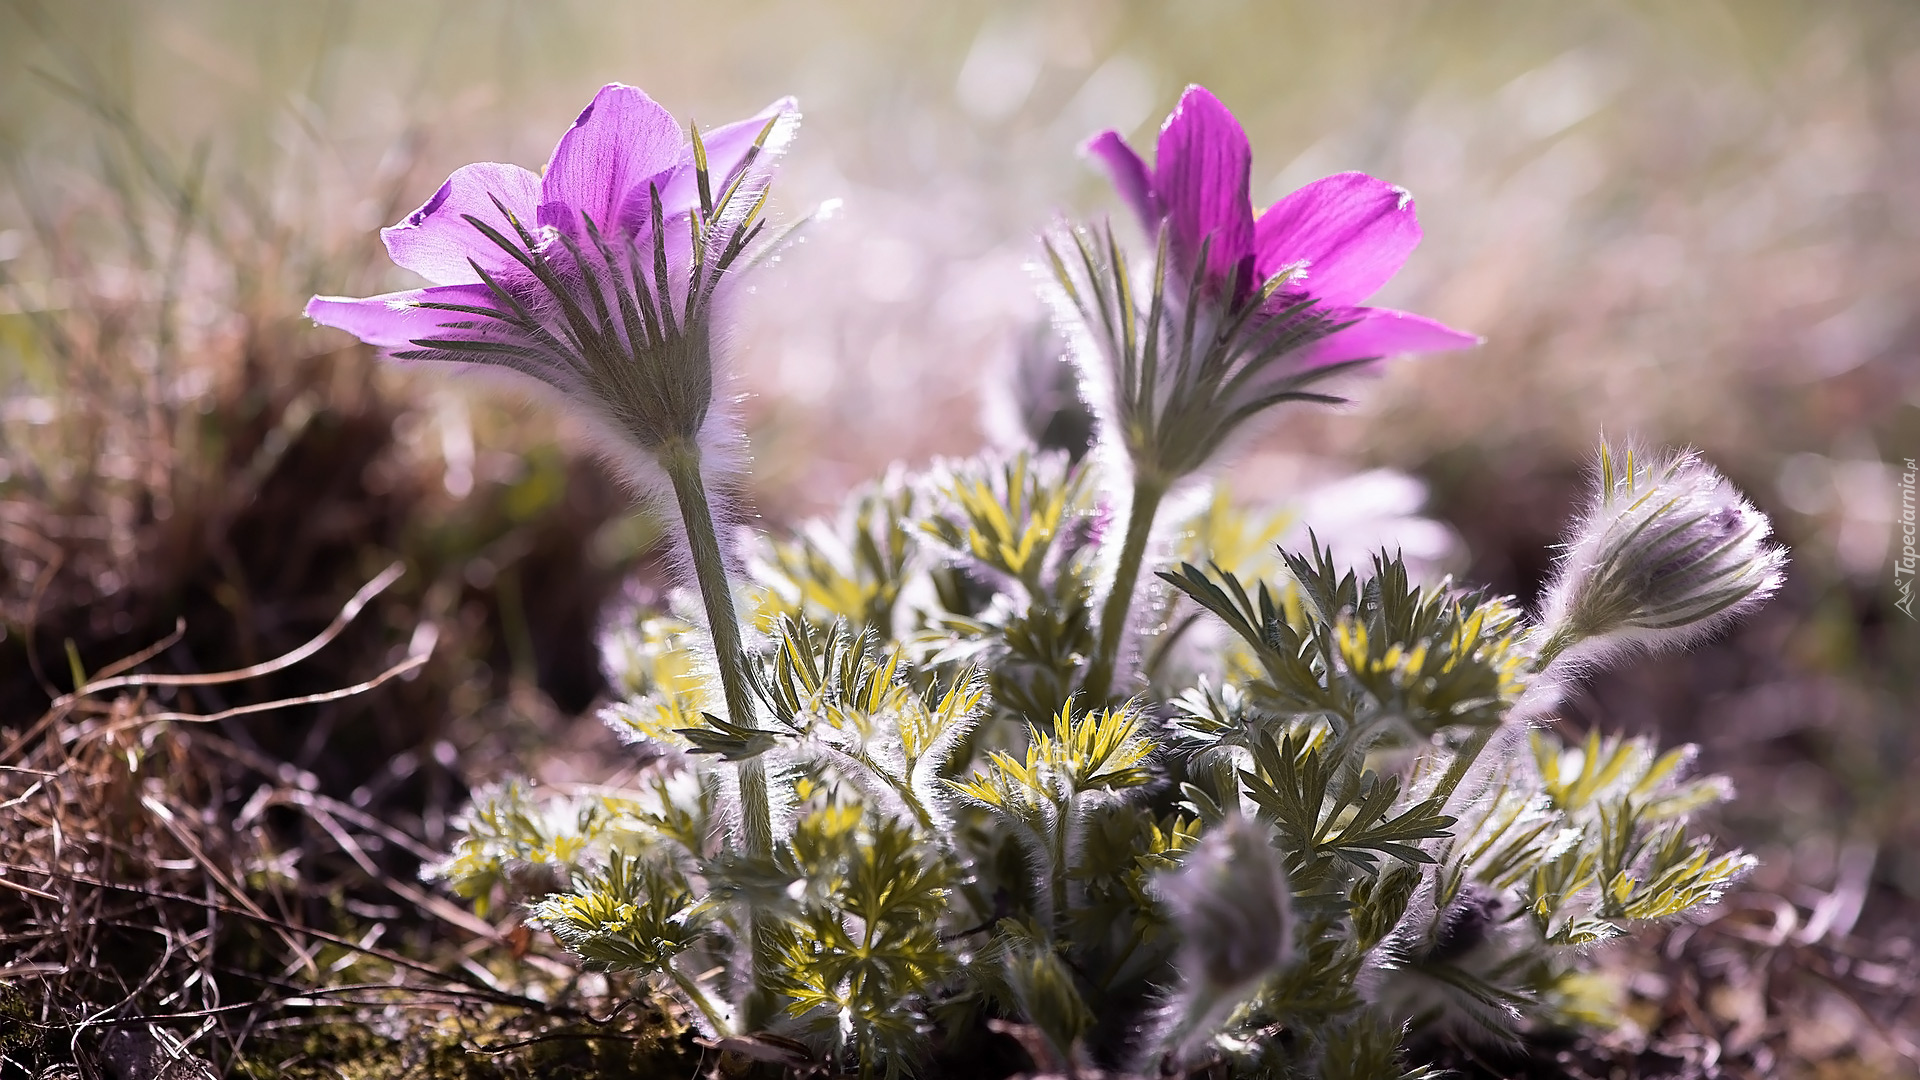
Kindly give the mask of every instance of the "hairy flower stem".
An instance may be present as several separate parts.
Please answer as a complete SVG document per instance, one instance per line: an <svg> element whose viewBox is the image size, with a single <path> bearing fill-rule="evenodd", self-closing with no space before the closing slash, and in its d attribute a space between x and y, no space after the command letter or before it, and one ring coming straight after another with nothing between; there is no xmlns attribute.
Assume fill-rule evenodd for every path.
<svg viewBox="0 0 1920 1080"><path fill-rule="evenodd" d="M686 530L690 556L711 633L729 721L743 727L757 727L756 712L746 674L742 634L703 479L700 450L689 441L663 447L658 458L670 480ZM768 770L762 757L753 757L737 763L744 853L750 858L771 858L774 840ZM752 943L754 991L749 995L742 1014L747 1029L757 1028L771 1019L772 1003L765 989L772 966L772 942L765 938L757 915L748 908L748 935Z"/></svg>
<svg viewBox="0 0 1920 1080"><path fill-rule="evenodd" d="M1097 650L1082 684L1086 705L1094 708L1108 700L1119 651L1130 612L1131 602L1158 507L1166 492L1166 485L1156 478L1140 475L1135 480L1127 527L1112 587L1102 607Z"/></svg>
<svg viewBox="0 0 1920 1080"><path fill-rule="evenodd" d="M698 981L669 963L665 969L673 982L714 1028L715 1033L724 1038L739 1034L727 1009L712 999Z"/></svg>
<svg viewBox="0 0 1920 1080"><path fill-rule="evenodd" d="M1433 792L1444 801L1443 809L1449 812L1479 794L1479 783L1497 767L1497 761L1491 761L1481 768L1482 759L1491 743L1498 737L1505 736L1504 746L1517 742L1517 733L1525 730L1523 721L1511 713L1505 722L1480 728L1463 741ZM1533 659L1531 667L1535 673L1545 672L1560 654L1580 639L1574 631L1562 628L1551 634ZM1475 783L1466 783L1471 775L1479 777Z"/></svg>
<svg viewBox="0 0 1920 1080"><path fill-rule="evenodd" d="M1540 649L1533 662L1532 667L1535 672L1544 672L1564 652L1579 641L1580 635L1570 628L1561 627L1549 636Z"/></svg>
<svg viewBox="0 0 1920 1080"><path fill-rule="evenodd" d="M702 475L699 448L684 444L664 450L659 457L670 479L685 526L692 564L708 622L729 720L742 727L756 727L754 700L744 669L745 657L740 627ZM770 803L764 764L755 757L740 763L746 853L753 857L769 855L773 845Z"/></svg>
<svg viewBox="0 0 1920 1080"><path fill-rule="evenodd" d="M1048 909L1045 914L1044 925L1050 940L1061 930L1060 924L1068 912L1069 842L1069 830L1074 820L1074 795L1069 791L1063 805L1063 811L1056 822L1050 838L1052 850L1048 852L1050 867L1050 887Z"/></svg>
<svg viewBox="0 0 1920 1080"><path fill-rule="evenodd" d="M1484 726L1470 735L1455 753L1453 760L1433 793L1451 805L1453 796L1481 757L1497 730L1496 726Z"/></svg>

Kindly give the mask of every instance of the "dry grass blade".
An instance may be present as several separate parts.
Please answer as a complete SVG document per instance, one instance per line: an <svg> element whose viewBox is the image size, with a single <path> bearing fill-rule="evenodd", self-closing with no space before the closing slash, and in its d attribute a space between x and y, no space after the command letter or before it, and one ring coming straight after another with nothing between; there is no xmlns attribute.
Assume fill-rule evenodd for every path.
<svg viewBox="0 0 1920 1080"><path fill-rule="evenodd" d="M54 702L56 710L79 698L116 689L147 686L202 686L222 684L257 678L289 667L312 655L330 642L357 617L367 604L404 574L404 564L395 562L366 584L345 604L332 622L319 634L304 644L269 661L230 671L184 675L130 675L95 680ZM411 662L424 662L424 656Z"/></svg>
<svg viewBox="0 0 1920 1080"><path fill-rule="evenodd" d="M497 938L499 934L494 926L463 908L407 882L386 876L374 863L360 843L338 821L328 807L311 797L304 799L288 801L302 807L373 881L379 882L394 894L445 921L483 939Z"/></svg>
<svg viewBox="0 0 1920 1080"><path fill-rule="evenodd" d="M293 666L327 645L360 614L364 607L404 573L404 565L396 561L356 592L323 631L304 644L269 661L232 671L174 675L159 674L119 676L91 681L73 693L57 698L50 709L35 724L0 753L0 763L12 760L23 748L72 711L84 698L111 690L144 687L192 687L217 685L258 678ZM209 714L169 712L141 715L132 722L167 721L207 723L297 706L343 700L371 690L396 677L415 670L428 661L436 635L415 635L426 647L367 681L335 690L234 707ZM182 619L172 636L114 664L109 669L125 670L155 656L185 632Z"/></svg>
<svg viewBox="0 0 1920 1080"><path fill-rule="evenodd" d="M59 700L6 750L23 761L0 769L0 920L0 988L35 983L45 992L39 1016L20 1034L1 1016L0 1038L44 1047L56 1035L73 1061L83 1060L82 1036L134 1022L197 1021L189 1034L151 1027L152 1038L222 1060L204 1041L245 1018L239 1033L224 1035L235 1050L264 1010L322 1002L334 976L350 976L370 965L390 973L385 1004L412 988L442 1001L457 1000L555 1014L553 1007L507 988L456 951L437 962L374 944L394 926L419 926L417 912L482 941L499 937L493 925L393 873L378 852L401 852L417 861L433 857L433 848L381 819L310 789L308 774L213 736L196 743L196 727L269 711L334 702L367 693L428 663L436 633L415 633L415 654L352 686L199 713L156 710L146 692L153 687L193 687L255 679L290 668L332 642L402 571L397 562L358 590L319 635L267 662L205 675L115 675L95 680ZM274 805L300 810L324 839L288 853L297 860L339 852L365 884L331 883L323 865L292 874L264 814ZM377 921L314 925L315 905L335 889L369 885L405 902ZM208 801L232 778L264 771L271 779L247 826L232 828L233 811L211 812ZM122 672L161 653L177 633L111 667ZM278 954L278 960L235 967L235 948ZM297 992L261 997L245 985L282 985ZM278 966L299 979L283 985L264 973ZM98 1047L106 1062L118 1044Z"/></svg>
<svg viewBox="0 0 1920 1080"><path fill-rule="evenodd" d="M430 659L429 654L419 654L406 659L366 681L336 690L239 706L209 714L162 712L139 718L138 723L161 721L196 723L207 723L299 706L337 701L356 696L376 688L394 678L418 669ZM173 685L195 685L189 681Z"/></svg>
<svg viewBox="0 0 1920 1080"><path fill-rule="evenodd" d="M313 975L319 974L310 953L289 933L278 925L240 888L210 860L195 838L180 826L173 811L154 797L143 795L140 801L180 844L213 882L250 916L274 927L276 932Z"/></svg>

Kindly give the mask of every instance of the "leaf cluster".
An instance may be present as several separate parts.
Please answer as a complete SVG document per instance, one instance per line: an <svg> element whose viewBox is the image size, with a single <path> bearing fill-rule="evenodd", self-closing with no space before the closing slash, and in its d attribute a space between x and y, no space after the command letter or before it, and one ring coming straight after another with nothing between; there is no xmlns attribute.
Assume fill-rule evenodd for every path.
<svg viewBox="0 0 1920 1080"><path fill-rule="evenodd" d="M1533 629L1508 599L1412 579L1400 558L1381 552L1364 574L1340 566L1318 541L1260 581L1188 562L1160 576L1172 587L1156 611L1180 646L1150 649L1145 693L1129 701L1088 701L1081 695L1103 533L1092 465L1022 453L897 472L751 560L754 642L749 668L761 715L753 725L720 719L690 612L644 612L611 634L605 655L625 699L607 711L610 724L663 750L644 784L619 796L551 798L518 784L481 793L443 875L463 896L527 898L535 921L585 964L645 973L727 1035L761 1002L760 1034L799 1040L824 1061L868 1075L909 1075L936 1039L950 1044L995 1017L1029 1024L1054 1065L1150 1068L1212 1064L1246 1075L1405 1076L1404 1046L1443 1031L1502 1040L1574 1019L1569 988L1589 945L1642 924L1680 918L1715 900L1752 862L1715 848L1691 821L1727 794L1719 780L1685 778L1688 753L1598 734L1570 747L1511 718L1534 672ZM773 853L749 857L735 841L744 764L772 778ZM1217 502L1206 509L1206 536L1256 536L1269 527ZM1280 939L1250 953L1244 926L1272 926ZM756 982L742 956L773 957Z"/></svg>

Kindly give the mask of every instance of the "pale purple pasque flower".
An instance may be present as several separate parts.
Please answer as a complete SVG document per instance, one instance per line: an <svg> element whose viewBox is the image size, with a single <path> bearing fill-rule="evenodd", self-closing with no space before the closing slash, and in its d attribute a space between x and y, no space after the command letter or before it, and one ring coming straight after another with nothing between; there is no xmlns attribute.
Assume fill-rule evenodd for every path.
<svg viewBox="0 0 1920 1080"><path fill-rule="evenodd" d="M1150 235L1166 228L1172 282L1178 287L1196 279L1215 297L1230 290L1229 305L1237 306L1275 286L1261 301L1268 312L1290 311L1311 300L1313 315L1334 330L1308 345L1295 363L1308 367L1360 359L1461 349L1477 344L1480 339L1416 314L1361 305L1397 273L1422 237L1411 195L1404 189L1360 172L1339 173L1308 184L1255 215L1250 198L1251 147L1237 119L1211 92L1197 85L1188 87L1161 129L1151 169L1115 130L1097 135L1088 146Z"/></svg>
<svg viewBox="0 0 1920 1080"><path fill-rule="evenodd" d="M726 716L701 713L709 727L691 730L736 748L739 808L736 837L746 856L773 857L777 798L766 764L755 755L772 740L762 733L739 619L706 475L716 462L726 466L739 441L730 423L715 421L715 311L762 232L772 167L799 119L792 99L782 99L752 119L713 130L682 129L667 111L636 88L611 83L600 91L557 144L543 176L513 165L479 163L457 170L424 206L382 234L393 260L433 282L430 287L368 298L314 297L306 311L315 321L351 332L395 359L455 362L505 368L547 384L587 417L626 479L650 496L670 486L684 529L682 551L704 608ZM774 939L758 930L752 909L742 919L754 969L741 1005L748 1027L763 1024L773 1011Z"/></svg>
<svg viewBox="0 0 1920 1080"><path fill-rule="evenodd" d="M773 166L799 120L793 99L782 99L753 118L709 131L682 129L668 111L637 88L611 83L600 90L558 143L542 176L516 165L478 162L456 171L423 206L381 234L393 261L431 281L430 287L365 298L315 296L305 310L314 321L350 332L394 359L482 364L517 371L556 389L619 440L652 454L718 442L708 423L715 395L713 314L766 222L762 214Z"/></svg>

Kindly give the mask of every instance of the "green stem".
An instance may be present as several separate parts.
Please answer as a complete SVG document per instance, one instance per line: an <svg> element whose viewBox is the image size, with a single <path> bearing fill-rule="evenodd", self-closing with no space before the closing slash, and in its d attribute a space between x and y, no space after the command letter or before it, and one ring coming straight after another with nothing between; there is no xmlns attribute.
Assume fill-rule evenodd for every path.
<svg viewBox="0 0 1920 1080"><path fill-rule="evenodd" d="M1516 722L1509 720L1483 727L1471 734L1461 745L1435 791L1445 804L1451 805L1456 792L1497 734L1502 731L1506 723ZM1562 653L1581 639L1581 635L1569 629L1563 628L1552 633L1535 656L1531 666L1534 673L1544 673Z"/></svg>
<svg viewBox="0 0 1920 1080"><path fill-rule="evenodd" d="M1098 646L1082 684L1086 705L1093 707L1107 702L1133 596L1158 507L1165 494L1165 484L1144 476L1136 476L1126 532L1112 587L1101 609Z"/></svg>
<svg viewBox="0 0 1920 1080"><path fill-rule="evenodd" d="M740 625L703 480L700 450L690 442L664 446L658 458L672 485L685 526L691 560L709 626L729 720L743 727L757 727L757 712L745 672L746 661ZM775 845L768 768L760 756L736 763L740 790L743 851L749 858L770 859ZM764 989L772 969L772 943L751 906L747 913L753 960L753 989L742 1012L747 1029L759 1028L771 1019L771 999Z"/></svg>
<svg viewBox="0 0 1920 1080"><path fill-rule="evenodd" d="M666 966L667 973L673 982L713 1026L716 1034L723 1038L737 1035L732 1019L725 1008L715 1003L698 981L677 968L670 961Z"/></svg>
<svg viewBox="0 0 1920 1080"><path fill-rule="evenodd" d="M1478 760L1499 728L1498 724L1484 726L1469 735L1457 751L1452 762L1433 793L1445 804L1450 804L1454 794Z"/></svg>
<svg viewBox="0 0 1920 1080"><path fill-rule="evenodd" d="M1069 790L1063 803L1059 806L1050 841L1051 849L1048 854L1051 863L1049 896L1050 902L1046 928L1049 940L1055 939L1068 909L1068 880L1070 873L1068 862L1068 833L1073 821L1073 793Z"/></svg>
<svg viewBox="0 0 1920 1080"><path fill-rule="evenodd" d="M1549 636L1534 659L1532 667L1536 673L1545 671L1565 651L1580 640L1581 636L1570 628L1559 628Z"/></svg>

